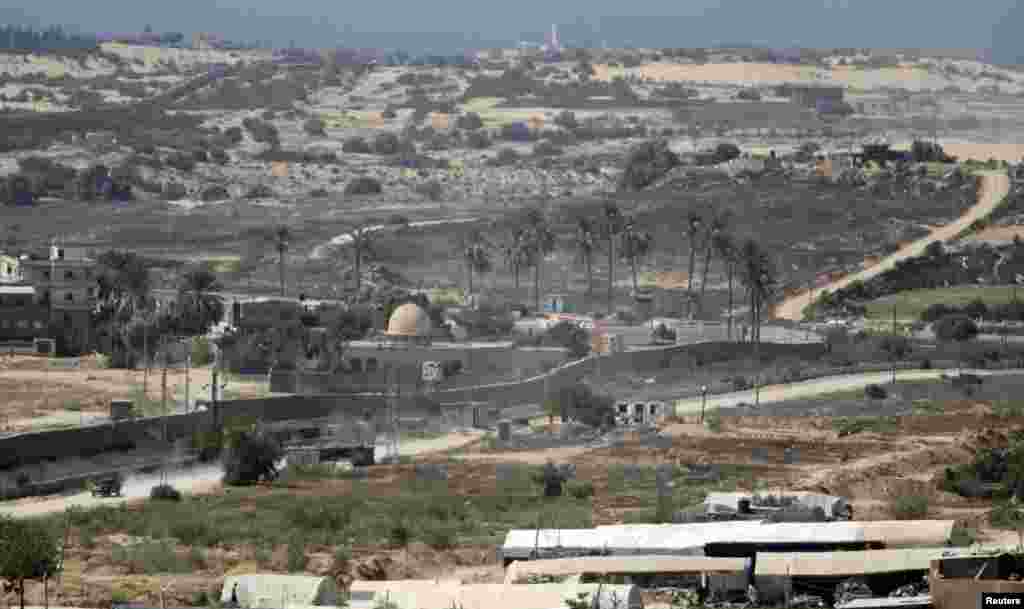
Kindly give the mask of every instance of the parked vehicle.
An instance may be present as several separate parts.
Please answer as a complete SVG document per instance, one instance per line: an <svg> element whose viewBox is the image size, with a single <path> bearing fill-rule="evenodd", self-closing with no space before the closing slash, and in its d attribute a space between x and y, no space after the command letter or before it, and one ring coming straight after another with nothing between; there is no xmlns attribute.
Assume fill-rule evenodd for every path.
<svg viewBox="0 0 1024 609"><path fill-rule="evenodd" d="M122 493L123 482L123 478L119 473L114 475L103 477L92 481L91 493L93 497L120 497Z"/></svg>

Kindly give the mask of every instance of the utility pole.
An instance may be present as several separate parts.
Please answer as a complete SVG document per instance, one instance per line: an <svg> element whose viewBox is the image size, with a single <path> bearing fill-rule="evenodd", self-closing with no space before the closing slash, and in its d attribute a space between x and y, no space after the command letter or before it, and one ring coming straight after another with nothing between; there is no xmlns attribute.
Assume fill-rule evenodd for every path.
<svg viewBox="0 0 1024 609"><path fill-rule="evenodd" d="M188 353L186 357L185 382L185 410L187 414L190 409L190 377L191 357L191 353Z"/></svg>
<svg viewBox="0 0 1024 609"><path fill-rule="evenodd" d="M163 440L166 445L168 442L168 431L167 420L168 416L167 405L167 381L168 363L167 344L166 335L161 340L162 346L161 350L162 364L162 399L163 421ZM166 484L166 457L164 466L161 470L161 485Z"/></svg>
<svg viewBox="0 0 1024 609"><path fill-rule="evenodd" d="M892 308L892 329L893 341L897 335L896 312L897 307L895 301ZM894 384L896 383L896 364L895 355L890 354L893 358L892 363L892 374L891 383Z"/></svg>

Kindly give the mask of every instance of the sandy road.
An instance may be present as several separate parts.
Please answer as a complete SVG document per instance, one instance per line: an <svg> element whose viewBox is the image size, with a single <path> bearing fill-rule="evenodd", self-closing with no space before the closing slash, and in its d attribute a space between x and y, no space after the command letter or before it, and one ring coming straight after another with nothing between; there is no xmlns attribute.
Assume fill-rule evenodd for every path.
<svg viewBox="0 0 1024 609"><path fill-rule="evenodd" d="M982 179L978 202L952 223L936 228L928 235L900 249L873 266L842 278L817 289L816 293L832 292L846 287L855 281L866 281L894 267L898 261L920 256L931 243L936 241L943 242L950 240L975 221L986 217L1000 205L1011 189L1009 179L1005 172L978 172ZM808 304L807 293L792 296L775 306L772 312L772 318L798 321L802 319L802 309Z"/></svg>

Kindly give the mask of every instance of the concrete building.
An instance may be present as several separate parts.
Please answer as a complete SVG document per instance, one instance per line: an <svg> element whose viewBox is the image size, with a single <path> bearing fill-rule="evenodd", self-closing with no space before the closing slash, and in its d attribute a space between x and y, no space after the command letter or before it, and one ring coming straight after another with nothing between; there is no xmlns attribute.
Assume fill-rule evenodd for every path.
<svg viewBox="0 0 1024 609"><path fill-rule="evenodd" d="M48 334L49 315L47 309L39 304L34 287L26 285L0 285L0 342L14 341L25 342L44 337Z"/></svg>
<svg viewBox="0 0 1024 609"><path fill-rule="evenodd" d="M817 108L819 103L823 101L833 105L843 101L845 91L843 86L799 85L786 85L781 88L784 96L789 97L792 102L800 106L807 108Z"/></svg>
<svg viewBox="0 0 1024 609"><path fill-rule="evenodd" d="M50 324L61 330L66 349L73 352L78 352L88 348L92 340L91 313L95 309L98 292L96 269L96 261L87 255L87 246L72 244L52 244L48 259L22 260L21 265L25 281L33 286L38 297L38 305L48 311Z"/></svg>

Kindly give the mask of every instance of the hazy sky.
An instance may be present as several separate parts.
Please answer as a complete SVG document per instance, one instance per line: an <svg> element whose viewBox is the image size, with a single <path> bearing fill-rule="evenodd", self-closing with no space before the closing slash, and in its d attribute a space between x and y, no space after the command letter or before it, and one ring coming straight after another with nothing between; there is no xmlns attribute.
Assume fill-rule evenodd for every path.
<svg viewBox="0 0 1024 609"><path fill-rule="evenodd" d="M644 0L629 2L606 0L514 0L502 3L491 0L389 0L370 2L335 0L89 0L13 0L28 7L0 7L0 22L63 24L89 31L140 31L148 22L158 31L212 31L230 39L267 40L284 47L294 40L298 46L369 46L445 50L513 43L518 40L540 41L552 23L557 23L563 42L606 42L610 46L692 46L749 42L776 46L801 45L812 47L853 46L955 48L992 48L998 61L1011 61L1024 56L1020 33L1024 27L1024 10L1016 0L721 0Z"/></svg>

